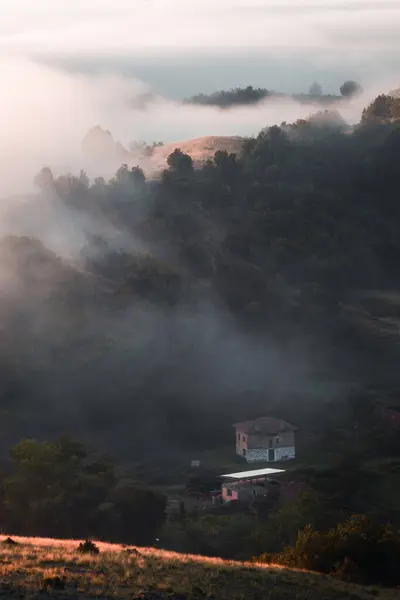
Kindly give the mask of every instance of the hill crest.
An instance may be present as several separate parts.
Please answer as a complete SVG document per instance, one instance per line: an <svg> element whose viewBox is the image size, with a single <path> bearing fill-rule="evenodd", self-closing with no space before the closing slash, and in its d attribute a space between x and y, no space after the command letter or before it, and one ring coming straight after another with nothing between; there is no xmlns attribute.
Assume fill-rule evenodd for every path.
<svg viewBox="0 0 400 600"><path fill-rule="evenodd" d="M139 166L143 169L147 176L156 174L167 167L167 157L177 148L191 156L196 167L200 167L203 162L212 158L218 150L240 154L244 138L237 136L203 136L174 142L163 145L157 145L152 148L140 148L128 150L113 138L110 132L96 126L88 132L82 142L82 149L88 159L94 163L103 161L108 164L113 164L116 170L122 162L130 167Z"/></svg>
<svg viewBox="0 0 400 600"><path fill-rule="evenodd" d="M291 570L277 566L228 561L222 559L183 554L150 548L130 548L120 545L98 542L99 554L79 554L77 550L80 541L42 538L13 537L15 544L0 543L0 577L2 584L0 591L7 596L15 593L36 594L45 589L47 598L60 597L58 589L62 589L62 598L140 598L147 600L203 598L216 598L220 600L240 600L244 598L268 598L272 600L303 600L338 599L371 600L378 597L384 600L395 600L396 590L381 590L343 583L330 577L309 572Z"/></svg>

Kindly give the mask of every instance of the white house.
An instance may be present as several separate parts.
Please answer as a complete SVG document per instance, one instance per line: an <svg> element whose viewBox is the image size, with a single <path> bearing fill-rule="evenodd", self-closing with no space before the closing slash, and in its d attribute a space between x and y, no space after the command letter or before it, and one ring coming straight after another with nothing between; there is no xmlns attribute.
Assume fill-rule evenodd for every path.
<svg viewBox="0 0 400 600"><path fill-rule="evenodd" d="M295 433L297 428L283 420L270 417L261 417L254 420L234 424L236 431L236 453L244 457L247 462L273 462L285 460L294 459L296 454L295 447Z"/></svg>

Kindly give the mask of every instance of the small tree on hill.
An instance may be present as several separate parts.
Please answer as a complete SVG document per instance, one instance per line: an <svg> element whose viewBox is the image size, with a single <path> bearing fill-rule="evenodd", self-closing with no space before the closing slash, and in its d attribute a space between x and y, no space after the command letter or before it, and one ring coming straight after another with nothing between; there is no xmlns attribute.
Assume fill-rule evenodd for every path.
<svg viewBox="0 0 400 600"><path fill-rule="evenodd" d="M314 96L321 96L323 92L322 86L316 81L310 86L309 91L309 95Z"/></svg>
<svg viewBox="0 0 400 600"><path fill-rule="evenodd" d="M340 89L342 96L347 97L353 97L362 93L363 89L360 84L352 80L347 80L349 81L344 82Z"/></svg>
<svg viewBox="0 0 400 600"><path fill-rule="evenodd" d="M135 166L130 169L126 164L122 164L117 171L115 175L115 182L118 184L129 187L130 186L141 188L144 186L146 179L143 170L139 166Z"/></svg>
<svg viewBox="0 0 400 600"><path fill-rule="evenodd" d="M170 169L175 172L181 174L190 174L193 170L193 161L191 157L187 154L183 153L180 149L176 148L167 158L167 163Z"/></svg>
<svg viewBox="0 0 400 600"><path fill-rule="evenodd" d="M43 191L50 189L54 186L54 177L52 172L49 167L43 167L39 173L35 176L34 181L35 186L39 188L42 192Z"/></svg>

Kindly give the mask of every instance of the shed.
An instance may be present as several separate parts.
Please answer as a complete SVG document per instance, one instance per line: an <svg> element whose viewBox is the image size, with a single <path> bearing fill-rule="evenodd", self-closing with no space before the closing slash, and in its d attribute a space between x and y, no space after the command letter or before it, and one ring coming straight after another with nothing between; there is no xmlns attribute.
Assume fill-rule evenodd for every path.
<svg viewBox="0 0 400 600"><path fill-rule="evenodd" d="M265 468L252 470L226 474L219 476L224 480L221 486L222 501L226 503L236 499L244 502L250 501L254 499L266 497L268 493L268 485L272 482L271 477L279 473L286 472L281 469Z"/></svg>

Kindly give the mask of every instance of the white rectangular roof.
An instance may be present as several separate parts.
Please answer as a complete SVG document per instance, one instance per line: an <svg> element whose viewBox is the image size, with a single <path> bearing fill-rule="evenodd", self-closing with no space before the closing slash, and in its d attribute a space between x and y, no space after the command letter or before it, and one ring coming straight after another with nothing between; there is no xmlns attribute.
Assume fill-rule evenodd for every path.
<svg viewBox="0 0 400 600"><path fill-rule="evenodd" d="M232 478L237 479L253 478L261 476L265 476L272 475L277 473L286 472L282 469L264 468L261 469L253 470L241 472L233 473L222 475L220 477Z"/></svg>

